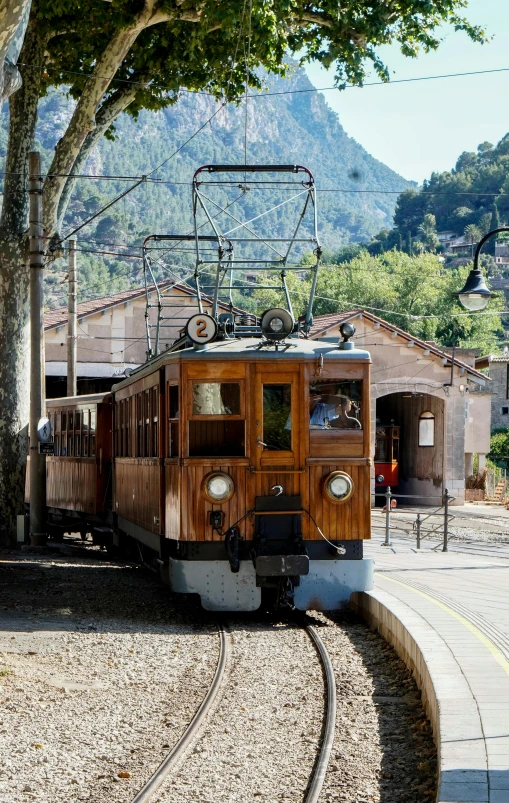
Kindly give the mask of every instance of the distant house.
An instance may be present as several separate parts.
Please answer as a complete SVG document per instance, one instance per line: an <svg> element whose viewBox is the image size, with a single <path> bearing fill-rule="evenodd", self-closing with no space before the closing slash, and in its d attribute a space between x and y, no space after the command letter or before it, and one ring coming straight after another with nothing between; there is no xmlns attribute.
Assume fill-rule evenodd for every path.
<svg viewBox="0 0 509 803"><path fill-rule="evenodd" d="M477 369L488 369L488 374L491 381L490 385L492 393L491 398L491 424L492 430L500 428L509 428L509 353L499 355L488 355L477 358L475 364Z"/></svg>
<svg viewBox="0 0 509 803"><path fill-rule="evenodd" d="M419 495L421 503L437 504L446 486L458 504L465 500L465 479L473 473L473 456L477 453L481 469L490 447L490 425L491 395L486 386L492 383L473 366L471 355L462 355L452 363L451 355L434 344L425 342L366 311L355 310L347 312L316 317L310 337L335 341L339 336L339 327L344 320L351 320L357 329L354 341L370 352L372 357L371 384L372 409L371 414L372 455L375 454L376 427L392 424L400 427L400 473L399 492ZM425 417L434 423L432 445L420 441L420 423Z"/></svg>

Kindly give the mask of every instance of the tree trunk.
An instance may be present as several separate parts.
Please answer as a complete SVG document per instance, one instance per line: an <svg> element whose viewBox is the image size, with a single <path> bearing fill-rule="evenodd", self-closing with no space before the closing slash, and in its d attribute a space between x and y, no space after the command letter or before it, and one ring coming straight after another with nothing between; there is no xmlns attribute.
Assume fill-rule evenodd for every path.
<svg viewBox="0 0 509 803"><path fill-rule="evenodd" d="M29 411L29 283L26 234L28 221L28 154L33 146L38 104L40 71L21 66L23 81L21 88L10 97L10 115L9 140L6 162L5 191L0 226L0 494L0 545L11 545L16 539L16 515L23 511ZM41 65L46 42L38 37L36 23L31 21L19 59L25 65Z"/></svg>
<svg viewBox="0 0 509 803"><path fill-rule="evenodd" d="M15 65L21 44L14 40L24 35L24 27L30 3L30 0L0 0L0 102L10 94L10 85L15 86L15 78L11 73L5 82L4 65L6 58L10 59L9 67L11 72L18 72ZM11 54L10 49L14 42L14 49Z"/></svg>
<svg viewBox="0 0 509 803"><path fill-rule="evenodd" d="M24 236L0 241L0 362L0 499L0 545L5 546L15 544L16 534L16 515L23 512L25 483L25 469L28 446L29 382L29 314L28 271Z"/></svg>

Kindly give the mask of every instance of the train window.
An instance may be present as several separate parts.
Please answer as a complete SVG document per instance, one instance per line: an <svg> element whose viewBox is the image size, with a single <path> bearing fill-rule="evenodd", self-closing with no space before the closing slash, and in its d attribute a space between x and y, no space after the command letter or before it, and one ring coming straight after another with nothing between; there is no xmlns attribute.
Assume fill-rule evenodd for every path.
<svg viewBox="0 0 509 803"><path fill-rule="evenodd" d="M142 394L137 394L136 399L136 410L137 432L137 451L136 456L140 457L144 456L143 441L143 421L142 398Z"/></svg>
<svg viewBox="0 0 509 803"><path fill-rule="evenodd" d="M67 456L72 456L74 455L73 442L73 436L71 432L68 432L67 437Z"/></svg>
<svg viewBox="0 0 509 803"><path fill-rule="evenodd" d="M90 437L89 446L90 456L95 456L95 450L96 428L96 410L91 408L90 413Z"/></svg>
<svg viewBox="0 0 509 803"><path fill-rule="evenodd" d="M63 411L61 415L61 430L66 432L67 428L67 416L66 411Z"/></svg>
<svg viewBox="0 0 509 803"><path fill-rule="evenodd" d="M159 453L158 442L158 422L159 394L159 390L156 386L151 389L151 434L152 438L151 443L151 456L157 457Z"/></svg>
<svg viewBox="0 0 509 803"><path fill-rule="evenodd" d="M168 457L179 457L179 389L178 385L168 385Z"/></svg>
<svg viewBox="0 0 509 803"><path fill-rule="evenodd" d="M263 384L263 450L291 451L291 384Z"/></svg>
<svg viewBox="0 0 509 803"><path fill-rule="evenodd" d="M60 456L60 434L57 433L54 438L55 442L55 454L56 456Z"/></svg>
<svg viewBox="0 0 509 803"><path fill-rule="evenodd" d="M179 390L178 385L168 385L168 392L169 400L168 415L169 419L178 419L179 415Z"/></svg>
<svg viewBox="0 0 509 803"><path fill-rule="evenodd" d="M69 411L68 414L68 429L73 431L74 427L74 415L73 411Z"/></svg>
<svg viewBox="0 0 509 803"><path fill-rule="evenodd" d="M151 456L151 440L150 435L151 427L150 414L151 416L150 403L150 390L146 390L142 395L143 397L143 420L144 424L143 447L143 457Z"/></svg>
<svg viewBox="0 0 509 803"><path fill-rule="evenodd" d="M387 431L384 427L376 429L375 459L375 461L385 463L389 462L389 440Z"/></svg>
<svg viewBox="0 0 509 803"><path fill-rule="evenodd" d="M418 442L418 446L434 446L434 431L435 417L431 412L427 411L422 413L419 417Z"/></svg>
<svg viewBox="0 0 509 803"><path fill-rule="evenodd" d="M193 382L192 415L231 416L241 414L240 393L240 383L200 382Z"/></svg>
<svg viewBox="0 0 509 803"><path fill-rule="evenodd" d="M81 435L79 434L75 434L74 439L74 455L77 457L81 457Z"/></svg>
<svg viewBox="0 0 509 803"><path fill-rule="evenodd" d="M362 380L336 380L330 379L310 384L310 403L309 420L311 429L327 429L331 428L346 429L362 429L361 406Z"/></svg>

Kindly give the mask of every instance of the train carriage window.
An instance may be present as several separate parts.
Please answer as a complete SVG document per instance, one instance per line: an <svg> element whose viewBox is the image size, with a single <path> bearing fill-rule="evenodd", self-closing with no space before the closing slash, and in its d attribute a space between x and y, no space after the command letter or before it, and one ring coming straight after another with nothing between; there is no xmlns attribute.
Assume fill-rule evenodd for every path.
<svg viewBox="0 0 509 803"><path fill-rule="evenodd" d="M159 393L158 387L154 386L151 390L151 456L157 457L159 453L158 435L159 431L158 426Z"/></svg>
<svg viewBox="0 0 509 803"><path fill-rule="evenodd" d="M221 456L228 457L245 456L245 421L242 414L241 382L192 382L192 398L191 417L189 421L189 457Z"/></svg>
<svg viewBox="0 0 509 803"><path fill-rule="evenodd" d="M82 456L81 447L81 412L76 411L74 417L74 454L77 458Z"/></svg>
<svg viewBox="0 0 509 803"><path fill-rule="evenodd" d="M143 441L144 439L143 450L143 457L151 456L151 419L150 390L146 390L143 394L143 412L144 432Z"/></svg>
<svg viewBox="0 0 509 803"><path fill-rule="evenodd" d="M90 456L95 456L96 436L96 426L97 414L95 409L90 409L90 440L89 444L90 452Z"/></svg>
<svg viewBox="0 0 509 803"><path fill-rule="evenodd" d="M179 389L178 385L168 385L168 392L167 396L168 400L168 457L179 457Z"/></svg>
<svg viewBox="0 0 509 803"><path fill-rule="evenodd" d="M291 384L263 384L263 450L289 451L292 447L291 424Z"/></svg>
<svg viewBox="0 0 509 803"><path fill-rule="evenodd" d="M419 415L418 446L434 446L435 417L431 412L427 411Z"/></svg>
<svg viewBox="0 0 509 803"><path fill-rule="evenodd" d="M89 456L89 413L88 409L82 411L82 454L85 458Z"/></svg>
<svg viewBox="0 0 509 803"><path fill-rule="evenodd" d="M67 456L67 416L66 411L63 411L61 415L61 452L62 456Z"/></svg>
<svg viewBox="0 0 509 803"><path fill-rule="evenodd" d="M55 454L56 456L60 456L60 435L58 432L55 436Z"/></svg>
<svg viewBox="0 0 509 803"><path fill-rule="evenodd" d="M137 432L137 451L136 456L140 457L144 457L143 440L143 436L144 432L143 427L143 406L142 393L136 395L136 410Z"/></svg>
<svg viewBox="0 0 509 803"><path fill-rule="evenodd" d="M310 429L327 429L331 428L344 429L362 429L361 403L362 395L362 380L338 380L330 379L310 384L310 406L309 415Z"/></svg>
<svg viewBox="0 0 509 803"><path fill-rule="evenodd" d="M214 382L193 382L193 391L192 415L231 416L236 415L240 415L241 411L240 402L240 383Z"/></svg>

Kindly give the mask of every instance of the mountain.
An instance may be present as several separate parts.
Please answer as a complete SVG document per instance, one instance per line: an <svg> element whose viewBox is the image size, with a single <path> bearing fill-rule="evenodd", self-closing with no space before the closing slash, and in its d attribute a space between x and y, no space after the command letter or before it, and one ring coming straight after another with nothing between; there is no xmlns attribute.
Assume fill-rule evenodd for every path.
<svg viewBox="0 0 509 803"><path fill-rule="evenodd" d="M104 139L90 158L85 172L95 175L141 176L167 160L154 175L162 182L142 185L79 233L81 285L80 298L125 289L139 282L139 261L83 252L104 249L107 244L129 246L129 253L136 253L144 236L150 233L179 233L192 231L190 182L197 166L210 163L244 163L245 108L243 104L222 108L202 130L187 142L219 106L209 95L183 92L177 104L159 112L142 112L136 121L124 113L117 122L113 141ZM334 190L318 194L318 207L320 236L324 249L333 250L350 241L364 241L382 227L391 225L396 195L372 192L404 190L412 185L372 156L344 131L335 112L331 110L323 96L314 90L303 69L292 63L293 74L287 79L265 76L265 89L248 102L247 161L253 163L303 164L312 170L319 190ZM129 186L129 181L79 179L66 217L64 232L68 232ZM36 146L41 150L44 168L49 166L53 150L72 112L72 102L62 93L54 91L41 100ZM66 267L56 262L54 275L48 274L49 300L52 306L62 299L61 272ZM0 170L5 153L7 115L3 113L0 123ZM265 200L260 195L250 199L250 214L261 213Z"/></svg>

